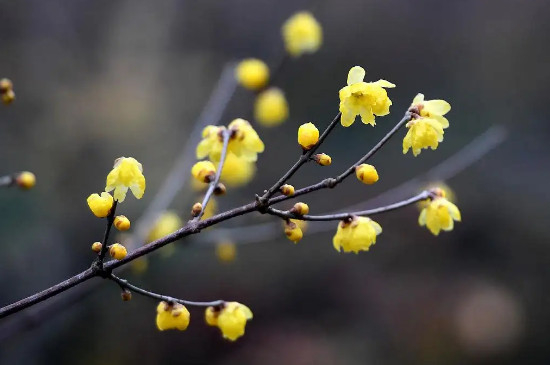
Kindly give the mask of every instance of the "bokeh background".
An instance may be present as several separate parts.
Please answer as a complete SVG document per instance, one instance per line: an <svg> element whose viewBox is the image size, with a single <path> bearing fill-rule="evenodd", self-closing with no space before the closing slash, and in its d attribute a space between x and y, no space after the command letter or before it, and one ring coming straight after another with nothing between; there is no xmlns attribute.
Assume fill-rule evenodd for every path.
<svg viewBox="0 0 550 365"><path fill-rule="evenodd" d="M365 187L351 179L341 187L306 197L313 211L322 212L362 201L417 176L445 159L492 125L505 126L508 139L449 181L464 217L453 232L434 237L418 224L415 206L376 218L385 230L371 251L357 255L336 254L330 241L337 224L329 232L307 235L297 246L268 230L257 235L257 242L239 246L236 261L220 264L211 243L192 238L176 243L173 255L151 255L147 272L127 271L124 275L143 287L191 300L232 299L248 304L255 313L245 336L235 343L224 342L216 329L204 326L200 310L191 309L191 324L187 332L157 332L154 323L156 302L136 295L131 302L121 302L117 285L97 279L84 294L64 293L53 312L46 303L0 321L0 363L13 364L404 364L548 364L550 253L548 221L549 138L548 108L550 4L543 0L445 1L425 0L283 1L261 0L221 1L0 1L0 76L13 79L17 100L11 107L0 107L0 173L31 169L39 177L37 187L28 193L15 189L0 190L0 304L8 304L85 269L94 258L89 245L101 237L104 223L91 215L84 201L89 194L100 190L114 158L131 155L143 163L148 185L143 200L128 199L122 210L132 219L139 217L170 170L227 62L251 56L275 62L284 54L279 26L295 11L309 9L323 26L324 44L318 53L286 62L274 82L285 91L290 107L290 120L275 129L257 127L266 144L254 182L217 200L221 210L249 202L254 194L271 185L297 157L296 128L305 121L327 124L337 112L338 95L351 65L365 66L368 80L386 79L398 84L390 93L393 111L373 128L357 123L347 130L339 128L322 149L333 157L332 167L308 166L291 181L299 187L338 172L361 156L399 119L417 92L451 101L450 126L438 151L426 151L416 158L401 153L402 132L373 159L382 178L375 186ZM238 88L221 121L225 124L236 117L251 118L253 94ZM189 188L179 193L171 207L185 216L196 197ZM232 227L271 221L267 216L251 215L222 225Z"/></svg>

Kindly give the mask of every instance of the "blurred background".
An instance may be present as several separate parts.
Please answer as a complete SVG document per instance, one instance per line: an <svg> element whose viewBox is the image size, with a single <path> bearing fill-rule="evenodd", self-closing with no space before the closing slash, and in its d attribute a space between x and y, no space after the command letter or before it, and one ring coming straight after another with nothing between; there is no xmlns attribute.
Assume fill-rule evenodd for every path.
<svg viewBox="0 0 550 365"><path fill-rule="evenodd" d="M550 4L545 0L457 1L354 0L290 1L254 0L226 1L5 1L0 1L0 76L13 80L16 103L0 108L0 175L28 169L37 175L37 187L27 192L14 189L0 189L0 305L4 305L41 290L87 268L94 257L89 245L102 237L104 222L93 217L86 204L87 195L101 190L114 158L131 155L143 163L148 188L142 200L127 199L120 212L135 220L145 210L173 165L227 62L255 56L273 64L285 54L279 27L296 11L309 9L323 26L324 42L319 52L285 62L273 83L285 91L290 110L290 118L275 129L255 124L252 117L253 93L238 87L220 122L225 125L238 116L250 119L266 143L266 152L260 155L255 180L217 200L219 211L247 203L259 192L271 185L301 153L295 141L297 127L308 120L324 127L338 111L338 94L352 65L364 66L369 81L384 78L398 85L388 92L393 102L390 116L378 118L376 129L357 122L348 129L338 128L321 150L334 158L332 167L306 166L291 182L300 187L339 172L360 157L399 120L417 92L451 102L450 126L438 151L424 151L418 158L401 154L403 131L372 159L382 179L368 188L351 179L335 190L314 193L305 199L316 214L364 201L430 170L493 125L505 126L509 138L446 183L454 190L464 221L438 237L417 225L418 210L414 206L375 218L385 229L372 250L359 254L337 254L331 244L337 223L327 223L295 245L285 238L282 228L255 231L256 240L239 246L239 230L230 237L238 246L235 260L221 263L215 253L215 243L193 236L173 244L175 251L151 255L146 271L136 266L120 275L145 288L191 300L229 299L248 304L255 314L245 336L233 344L222 339L217 329L205 326L202 311L192 308L189 330L158 332L154 324L156 301L135 295L131 302L121 302L117 285L97 279L58 297L54 308L47 302L0 321L0 364L151 364L550 364L547 331L550 327L548 195L550 134L547 112L550 51L548 44ZM170 206L185 219L197 196L188 185ZM253 214L219 226L236 227L268 222L276 219ZM403 197L385 196L383 204L416 193L408 190Z"/></svg>

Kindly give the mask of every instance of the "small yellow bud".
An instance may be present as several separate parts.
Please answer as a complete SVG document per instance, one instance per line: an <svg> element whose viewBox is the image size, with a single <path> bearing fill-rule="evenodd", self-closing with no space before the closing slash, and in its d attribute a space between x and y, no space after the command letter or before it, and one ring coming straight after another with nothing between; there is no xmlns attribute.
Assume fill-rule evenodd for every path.
<svg viewBox="0 0 550 365"><path fill-rule="evenodd" d="M234 260L236 256L237 251L235 243L234 243L230 241L225 241L218 243L216 246L216 255L220 262L230 262Z"/></svg>
<svg viewBox="0 0 550 365"><path fill-rule="evenodd" d="M126 257L127 253L127 252L126 248L122 245L118 243L115 243L109 247L109 252L112 257L117 260L121 260Z"/></svg>
<svg viewBox="0 0 550 365"><path fill-rule="evenodd" d="M13 89L13 85L12 81L6 78L2 78L1 80L0 78L0 93L3 94L7 92L8 91Z"/></svg>
<svg viewBox="0 0 550 365"><path fill-rule="evenodd" d="M128 289L124 289L121 293L121 299L124 301L130 301L132 298L132 294Z"/></svg>
<svg viewBox="0 0 550 365"><path fill-rule="evenodd" d="M129 219L125 216L123 215L119 215L114 218L114 222L113 223L116 228L120 231L125 231L129 229L131 225L131 223Z"/></svg>
<svg viewBox="0 0 550 365"><path fill-rule="evenodd" d="M356 175L359 180L364 183L370 185L376 183L379 179L379 177L375 167L369 164L362 164L358 166L357 166L355 170L356 170Z"/></svg>
<svg viewBox="0 0 550 365"><path fill-rule="evenodd" d="M36 183L36 179L35 175L31 172L25 171L18 174L15 180L16 184L20 187L24 189L30 189L35 186Z"/></svg>
<svg viewBox="0 0 550 365"><path fill-rule="evenodd" d="M96 193L92 194L87 198L87 202L90 209L96 217L103 218L108 216L110 212L114 202L113 198L110 194L106 192L102 192L101 196Z"/></svg>
<svg viewBox="0 0 550 365"><path fill-rule="evenodd" d="M217 319L220 312L219 308L212 307L208 307L205 311L205 319L206 323L210 326L217 326Z"/></svg>
<svg viewBox="0 0 550 365"><path fill-rule="evenodd" d="M277 88L272 87L262 92L256 98L254 106L254 116L257 122L262 125L268 127L279 125L288 118L288 104L283 92Z"/></svg>
<svg viewBox="0 0 550 365"><path fill-rule="evenodd" d="M101 251L102 247L102 243L100 242L94 242L91 247L92 251L93 251L97 253L99 253Z"/></svg>
<svg viewBox="0 0 550 365"><path fill-rule="evenodd" d="M294 195L295 191L295 190L294 186L287 184L285 184L281 186L280 190L283 195L288 196Z"/></svg>
<svg viewBox="0 0 550 365"><path fill-rule="evenodd" d="M198 202L194 204L191 211L191 215L194 217L198 216L202 211L203 207L201 203L199 202Z"/></svg>
<svg viewBox="0 0 550 365"><path fill-rule="evenodd" d="M218 183L215 188L213 192L214 194L218 196L221 195L225 195L227 190L224 184L222 183Z"/></svg>
<svg viewBox="0 0 550 365"><path fill-rule="evenodd" d="M309 206L305 203L301 202L297 202L299 203L296 203L290 211L290 212L295 214L298 215L305 215L309 213Z"/></svg>
<svg viewBox="0 0 550 365"><path fill-rule="evenodd" d="M285 223L285 227L284 230L286 235L288 239L295 243L299 242L303 237L303 232L299 226L294 222L293 221L289 221Z"/></svg>
<svg viewBox="0 0 550 365"><path fill-rule="evenodd" d="M181 304L177 303L169 303L161 301L157 307L157 311L156 322L157 328L161 331L172 329L184 330L188 327L190 320L190 314L186 307Z"/></svg>
<svg viewBox="0 0 550 365"><path fill-rule="evenodd" d="M326 154L322 153L321 154L317 154L313 156L313 158L319 165L324 166L330 166L332 161L330 156Z"/></svg>
<svg viewBox="0 0 550 365"><path fill-rule="evenodd" d="M1 94L2 102L7 105L11 104L15 99L15 94L13 90L7 90L6 92Z"/></svg>
<svg viewBox="0 0 550 365"><path fill-rule="evenodd" d="M269 69L267 65L262 61L258 59L252 58L251 58L240 61L236 68L235 75L238 82L244 87L252 90L256 90L260 89L266 85L269 79Z"/></svg>
<svg viewBox="0 0 550 365"><path fill-rule="evenodd" d="M198 161L192 168L191 173L194 178L201 182L205 182L207 183L211 182L214 178L216 173L216 168L212 162L208 161Z"/></svg>
<svg viewBox="0 0 550 365"><path fill-rule="evenodd" d="M310 12L303 11L295 14L285 22L282 28L282 33L286 49L289 54L294 57L298 57L304 53L312 53L318 50L322 43L322 29L320 25Z"/></svg>
<svg viewBox="0 0 550 365"><path fill-rule="evenodd" d="M316 145L319 139L319 131L313 123L305 123L300 126L298 132L298 143L306 150L310 149Z"/></svg>

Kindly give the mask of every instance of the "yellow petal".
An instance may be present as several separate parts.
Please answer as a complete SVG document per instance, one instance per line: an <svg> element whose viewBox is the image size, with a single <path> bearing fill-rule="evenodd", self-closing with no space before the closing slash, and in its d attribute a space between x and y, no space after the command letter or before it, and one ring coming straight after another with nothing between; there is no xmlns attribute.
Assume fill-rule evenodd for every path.
<svg viewBox="0 0 550 365"><path fill-rule="evenodd" d="M396 85L386 80L382 79L381 79L377 81L372 83L372 84L385 88L392 88L396 87Z"/></svg>
<svg viewBox="0 0 550 365"><path fill-rule="evenodd" d="M424 102L424 106L425 110L431 114L444 115L450 111L451 107L449 103L444 100L430 100Z"/></svg>
<svg viewBox="0 0 550 365"><path fill-rule="evenodd" d="M412 104L413 106L416 105L423 103L424 99L424 94L420 93L418 93L413 100Z"/></svg>
<svg viewBox="0 0 550 365"><path fill-rule="evenodd" d="M421 212L418 219L418 223L421 227L422 226L426 225L426 220L427 208L423 208Z"/></svg>
<svg viewBox="0 0 550 365"><path fill-rule="evenodd" d="M350 70L348 74L347 82L347 86L355 83L362 82L364 79L366 72L362 67L358 66L353 66Z"/></svg>
<svg viewBox="0 0 550 365"><path fill-rule="evenodd" d="M354 123L355 119L356 116L348 110L344 110L343 112L342 110L341 121L342 126L347 127L351 126Z"/></svg>

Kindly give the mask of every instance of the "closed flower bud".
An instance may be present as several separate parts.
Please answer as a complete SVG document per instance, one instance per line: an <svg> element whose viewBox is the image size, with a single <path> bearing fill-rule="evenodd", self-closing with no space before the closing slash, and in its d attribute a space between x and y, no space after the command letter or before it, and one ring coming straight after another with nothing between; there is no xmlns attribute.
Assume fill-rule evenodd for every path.
<svg viewBox="0 0 550 365"><path fill-rule="evenodd" d="M186 307L181 304L177 303L169 303L161 301L157 307L157 311L156 322L157 328L161 331L172 329L184 330L188 327L190 320L190 314Z"/></svg>
<svg viewBox="0 0 550 365"><path fill-rule="evenodd" d="M313 158L318 164L322 166L326 166L331 165L331 163L332 161L330 156L326 154L322 153L321 154L317 154L313 156Z"/></svg>
<svg viewBox="0 0 550 365"><path fill-rule="evenodd" d="M100 242L94 242L91 247L92 251L93 251L97 253L99 253L101 251L102 247L102 243Z"/></svg>
<svg viewBox="0 0 550 365"><path fill-rule="evenodd" d="M128 289L124 289L121 293L121 299L124 301L130 301L132 298L132 294Z"/></svg>
<svg viewBox="0 0 550 365"><path fill-rule="evenodd" d="M320 25L310 12L303 11L295 14L285 22L282 28L282 33L286 49L289 54L294 57L297 57L305 53L312 53L318 50L322 43L322 29Z"/></svg>
<svg viewBox="0 0 550 365"><path fill-rule="evenodd" d="M298 132L298 143L306 150L310 149L316 145L319 139L319 131L313 123L305 123L300 126Z"/></svg>
<svg viewBox="0 0 550 365"><path fill-rule="evenodd" d="M9 90L4 93L1 94L2 102L7 105L11 104L15 99L15 94L13 90Z"/></svg>
<svg viewBox="0 0 550 365"><path fill-rule="evenodd" d="M129 229L131 225L131 223L129 219L125 216L123 215L120 215L116 216L113 223L116 228L121 231L125 231Z"/></svg>
<svg viewBox="0 0 550 365"><path fill-rule="evenodd" d="M262 92L256 98L254 106L254 116L257 122L262 125L268 127L279 125L287 119L289 113L288 108L288 104L283 92L277 88L272 87Z"/></svg>
<svg viewBox="0 0 550 365"><path fill-rule="evenodd" d="M112 208L114 201L113 197L107 192L102 192L101 195L97 194L92 194L87 198L87 202L89 207L92 212L96 217L103 218L108 216Z"/></svg>
<svg viewBox="0 0 550 365"><path fill-rule="evenodd" d="M216 195L222 195L226 194L226 190L227 190L224 184L222 183L218 183L215 188L213 192Z"/></svg>
<svg viewBox="0 0 550 365"><path fill-rule="evenodd" d="M295 190L294 186L287 184L285 184L281 186L280 190L283 195L288 196L294 195L295 191Z"/></svg>
<svg viewBox="0 0 550 365"><path fill-rule="evenodd" d="M211 182L214 178L216 173L216 169L213 163L209 161L198 161L192 168L191 173L194 178L201 182L205 182L207 183Z"/></svg>
<svg viewBox="0 0 550 365"><path fill-rule="evenodd" d="M115 243L109 247L109 252L112 257L117 260L121 260L126 257L127 253L127 252L126 248L122 245L118 243Z"/></svg>
<svg viewBox="0 0 550 365"><path fill-rule="evenodd" d="M0 78L0 93L3 94L7 92L8 91L13 89L13 85L12 81L6 78L2 78L1 80Z"/></svg>
<svg viewBox="0 0 550 365"><path fill-rule="evenodd" d="M289 221L285 223L285 227L284 230L286 235L288 239L295 243L299 242L303 237L303 232L299 226L295 223L295 222Z"/></svg>
<svg viewBox="0 0 550 365"><path fill-rule="evenodd" d="M364 183L370 185L376 183L379 179L379 177L375 167L369 164L362 164L358 166L357 166L355 170L356 170L356 175L359 180Z"/></svg>
<svg viewBox="0 0 550 365"><path fill-rule="evenodd" d="M194 217L198 216L201 212L203 208L202 204L199 202L198 202L194 204L191 211L191 215Z"/></svg>
<svg viewBox="0 0 550 365"><path fill-rule="evenodd" d="M250 58L242 61L237 65L235 73L236 78L240 85L248 89L255 90L263 88L267 83L269 79L269 69L267 65L262 61L258 59Z"/></svg>
<svg viewBox="0 0 550 365"><path fill-rule="evenodd" d="M19 173L15 179L16 185L24 189L30 189L35 186L36 182L36 178L34 174L31 172L26 171Z"/></svg>
<svg viewBox="0 0 550 365"><path fill-rule="evenodd" d="M303 215L305 215L309 213L309 206L305 203L301 202L297 202L299 203L296 203L290 211L290 212L300 216Z"/></svg>
<svg viewBox="0 0 550 365"><path fill-rule="evenodd" d="M220 309L217 307L208 307L205 311L205 322L210 326L217 326L217 319L220 312Z"/></svg>

